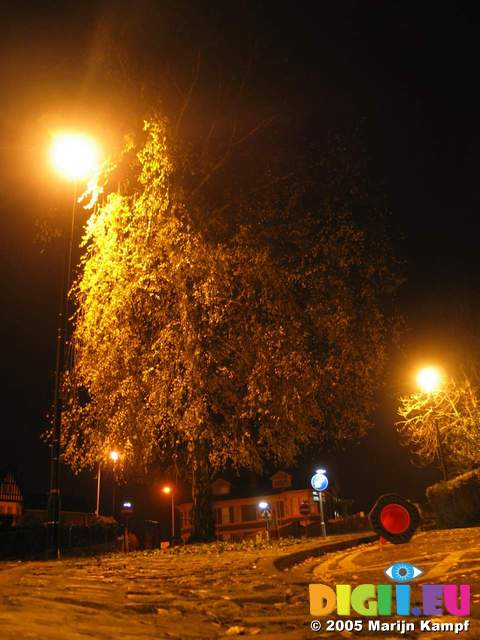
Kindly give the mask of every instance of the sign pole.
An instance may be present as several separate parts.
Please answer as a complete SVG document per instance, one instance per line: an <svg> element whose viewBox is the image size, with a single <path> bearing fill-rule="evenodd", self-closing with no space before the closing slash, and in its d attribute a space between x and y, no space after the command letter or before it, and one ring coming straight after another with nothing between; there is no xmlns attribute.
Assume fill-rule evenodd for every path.
<svg viewBox="0 0 480 640"><path fill-rule="evenodd" d="M326 537L326 528L324 519L323 498L323 492L321 492L319 501L321 520L321 535L322 537Z"/></svg>
<svg viewBox="0 0 480 640"><path fill-rule="evenodd" d="M329 484L325 469L318 469L311 479L311 485L314 490L318 494L319 510L320 515L321 519L321 536L326 538L326 530L324 514L323 501L323 493L327 488Z"/></svg>

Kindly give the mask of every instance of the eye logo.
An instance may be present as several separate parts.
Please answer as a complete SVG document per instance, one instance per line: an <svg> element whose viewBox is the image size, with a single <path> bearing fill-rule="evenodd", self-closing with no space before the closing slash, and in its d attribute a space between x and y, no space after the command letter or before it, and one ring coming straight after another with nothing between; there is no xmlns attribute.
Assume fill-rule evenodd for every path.
<svg viewBox="0 0 480 640"><path fill-rule="evenodd" d="M396 582L408 582L419 576L424 572L413 565L409 563L403 562L398 562L393 564L385 570L385 574L392 580Z"/></svg>

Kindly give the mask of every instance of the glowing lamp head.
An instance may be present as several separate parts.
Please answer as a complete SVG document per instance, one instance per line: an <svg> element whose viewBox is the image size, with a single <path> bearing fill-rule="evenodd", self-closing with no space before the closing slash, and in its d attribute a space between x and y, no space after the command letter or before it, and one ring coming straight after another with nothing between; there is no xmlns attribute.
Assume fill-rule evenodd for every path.
<svg viewBox="0 0 480 640"><path fill-rule="evenodd" d="M163 488L163 492L166 494L171 494L172 490L170 486L166 486L164 487Z"/></svg>
<svg viewBox="0 0 480 640"><path fill-rule="evenodd" d="M442 376L440 372L437 368L431 366L423 368L418 372L416 380L418 385L423 392L428 393L433 393L439 390L442 384Z"/></svg>
<svg viewBox="0 0 480 640"><path fill-rule="evenodd" d="M94 141L86 136L75 133L63 133L55 136L51 150L51 157L52 163L56 171L68 179L74 181L87 179L92 176L99 161L99 151L98 147Z"/></svg>
<svg viewBox="0 0 480 640"><path fill-rule="evenodd" d="M126 509L131 509L132 507L132 503L129 501L125 501L123 504L123 508Z"/></svg>
<svg viewBox="0 0 480 640"><path fill-rule="evenodd" d="M269 506L267 502L266 501L262 501L258 503L258 507L262 510L264 510L268 508Z"/></svg>
<svg viewBox="0 0 480 640"><path fill-rule="evenodd" d="M111 451L110 454L110 458L113 462L117 462L119 460L120 454L116 451Z"/></svg>

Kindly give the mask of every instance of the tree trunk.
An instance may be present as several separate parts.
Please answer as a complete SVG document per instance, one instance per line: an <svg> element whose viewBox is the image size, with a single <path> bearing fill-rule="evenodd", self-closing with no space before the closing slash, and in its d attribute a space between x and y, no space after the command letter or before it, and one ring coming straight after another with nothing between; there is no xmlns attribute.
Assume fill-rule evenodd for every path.
<svg viewBox="0 0 480 640"><path fill-rule="evenodd" d="M208 458L208 451L206 443L203 439L195 443L192 459L193 472L192 485L192 499L193 503L192 512L192 527L189 542L206 542L215 540L215 526L210 483L210 468Z"/></svg>

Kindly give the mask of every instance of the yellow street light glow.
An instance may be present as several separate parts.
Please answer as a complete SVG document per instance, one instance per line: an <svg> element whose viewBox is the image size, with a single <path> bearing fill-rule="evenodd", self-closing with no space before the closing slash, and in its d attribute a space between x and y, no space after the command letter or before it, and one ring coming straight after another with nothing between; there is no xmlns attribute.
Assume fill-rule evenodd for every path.
<svg viewBox="0 0 480 640"><path fill-rule="evenodd" d="M90 138L81 134L73 133L63 133L55 135L51 149L51 157L52 163L56 171L68 179L73 181L86 179L92 175L99 161L100 152L97 144Z"/></svg>
<svg viewBox="0 0 480 640"><path fill-rule="evenodd" d="M110 454L110 458L113 462L117 462L119 460L120 454L116 451L111 451Z"/></svg>
<svg viewBox="0 0 480 640"><path fill-rule="evenodd" d="M166 494L170 494L172 490L171 487L167 486L163 487L163 492Z"/></svg>
<svg viewBox="0 0 480 640"><path fill-rule="evenodd" d="M442 384L442 376L440 371L436 367L428 366L430 367L425 367L420 370L417 375L417 383L423 392L428 393L432 393L439 390Z"/></svg>

